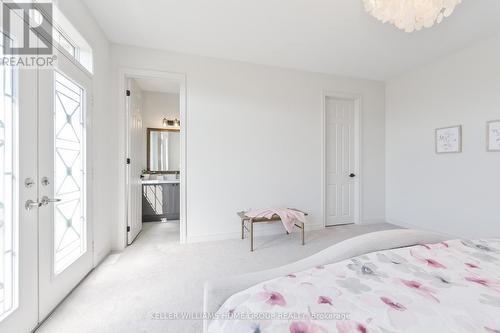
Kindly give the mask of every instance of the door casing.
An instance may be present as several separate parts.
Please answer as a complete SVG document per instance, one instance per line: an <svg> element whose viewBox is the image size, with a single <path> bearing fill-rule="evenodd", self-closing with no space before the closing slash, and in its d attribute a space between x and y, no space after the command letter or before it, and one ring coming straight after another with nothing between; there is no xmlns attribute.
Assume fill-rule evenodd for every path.
<svg viewBox="0 0 500 333"><path fill-rule="evenodd" d="M119 147L119 160L122 166L119 169L119 180L118 221L115 232L116 237L114 246L118 250L122 250L126 248L127 244L128 206L127 202L128 198L127 187L128 182L127 177L127 143L129 139L128 122L126 108L126 99L127 79L132 78L153 78L166 79L177 82L180 87L179 91L180 99L180 121L181 123L180 136L181 147L180 152L180 159L181 163L180 170L180 243L187 243L187 237L188 220L187 211L187 134L188 130L187 115L187 109L186 105L187 101L186 78L186 74L166 71L131 68L120 68L118 71L118 89L117 93L118 99L118 109L123 111L118 113Z"/></svg>

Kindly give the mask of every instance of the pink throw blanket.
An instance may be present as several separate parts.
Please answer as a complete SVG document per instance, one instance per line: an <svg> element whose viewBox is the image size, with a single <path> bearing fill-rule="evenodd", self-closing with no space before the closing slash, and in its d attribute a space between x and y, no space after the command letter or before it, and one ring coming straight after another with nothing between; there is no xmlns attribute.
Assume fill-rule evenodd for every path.
<svg viewBox="0 0 500 333"><path fill-rule="evenodd" d="M299 221L305 223L306 221L305 214L302 212L286 208L269 208L265 209L255 210L245 213L245 215L251 218L262 218L271 219L274 214L279 216L287 232L292 232L294 228L295 221Z"/></svg>

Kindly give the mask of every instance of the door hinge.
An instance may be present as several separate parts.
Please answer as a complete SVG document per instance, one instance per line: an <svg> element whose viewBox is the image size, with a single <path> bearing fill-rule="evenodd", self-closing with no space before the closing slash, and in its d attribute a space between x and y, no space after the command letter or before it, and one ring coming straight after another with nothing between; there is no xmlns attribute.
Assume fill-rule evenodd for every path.
<svg viewBox="0 0 500 333"><path fill-rule="evenodd" d="M128 98L131 94L131 91L130 90L126 90L126 95Z"/></svg>
<svg viewBox="0 0 500 333"><path fill-rule="evenodd" d="M130 232L131 229L130 226L127 226L127 232Z"/></svg>
<svg viewBox="0 0 500 333"><path fill-rule="evenodd" d="M126 159L126 164L129 164L127 165L131 164L131 159L129 158Z"/></svg>

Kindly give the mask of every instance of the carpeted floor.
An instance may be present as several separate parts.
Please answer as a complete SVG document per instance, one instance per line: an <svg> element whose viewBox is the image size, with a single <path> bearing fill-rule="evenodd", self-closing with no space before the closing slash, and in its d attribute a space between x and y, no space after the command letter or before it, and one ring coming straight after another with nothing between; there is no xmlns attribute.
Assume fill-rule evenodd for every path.
<svg viewBox="0 0 500 333"><path fill-rule="evenodd" d="M315 253L342 240L368 232L396 228L390 224L350 225L333 227L306 233L306 246L300 246L299 234L287 235L276 235L256 238L256 252L250 253L248 240L231 240L180 245L178 241L178 223L145 223L143 231L132 245L123 252L111 255L93 272L78 287L56 310L36 332L40 333L83 332L88 333L115 332L126 333L159 332L163 333L176 332L188 333L202 332L202 321L153 320L152 316L156 313L202 312L203 286L204 281L219 277L267 269L292 262Z"/></svg>

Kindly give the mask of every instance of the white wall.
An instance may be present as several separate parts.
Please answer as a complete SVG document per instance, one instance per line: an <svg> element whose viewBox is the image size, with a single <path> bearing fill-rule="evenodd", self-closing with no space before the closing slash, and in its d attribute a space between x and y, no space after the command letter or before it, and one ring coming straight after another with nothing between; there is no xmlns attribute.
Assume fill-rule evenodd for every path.
<svg viewBox="0 0 500 333"><path fill-rule="evenodd" d="M187 125L187 154L187 217L188 241L238 237L240 225L235 212L242 209L272 206L287 206L300 208L310 213L311 224L320 227L323 223L321 202L322 192L322 94L324 90L360 93L363 97L363 160L362 173L364 190L362 216L364 221L382 221L385 216L385 170L384 135L385 85L381 82L362 80L220 60L124 46L112 45L112 62L116 79L115 86L119 87L118 72L120 67L160 70L187 74ZM114 245L120 246L122 240L118 236Z"/></svg>
<svg viewBox="0 0 500 333"><path fill-rule="evenodd" d="M118 193L116 185L118 180L115 170L117 145L118 139L116 129L116 110L112 108L110 60L110 45L86 7L78 0L57 1L58 6L67 18L83 36L93 49L94 61L93 92L94 102L92 115L93 137L93 186L94 190L93 211L94 265L98 263L111 251L111 227L116 220L117 210L116 205L110 204L110 199L115 199Z"/></svg>
<svg viewBox="0 0 500 333"><path fill-rule="evenodd" d="M144 91L144 104L143 121L144 127L161 128L163 127L162 121L164 117L170 120L174 120L175 118L180 119L179 110L180 110L179 99L179 94L158 92Z"/></svg>
<svg viewBox="0 0 500 333"><path fill-rule="evenodd" d="M500 176L500 153L486 153L486 121L500 119L500 35L388 82L386 98L387 109L386 118L387 191L386 208L388 221L398 224L434 230L463 237L500 236L500 206L499 202ZM463 154L438 155L434 154L434 129L458 124L463 124Z"/></svg>
<svg viewBox="0 0 500 333"><path fill-rule="evenodd" d="M143 91L143 107L142 118L144 137L144 149L143 168L146 169L147 163L146 151L147 137L147 128L164 128L162 121L164 117L170 120L180 119L180 112L179 94L147 91ZM168 155L176 158L169 162L169 165L176 166L175 170L179 170L179 154L180 144L179 135L172 136L173 140L169 140L169 150L174 153ZM174 148L177 152L173 152Z"/></svg>

